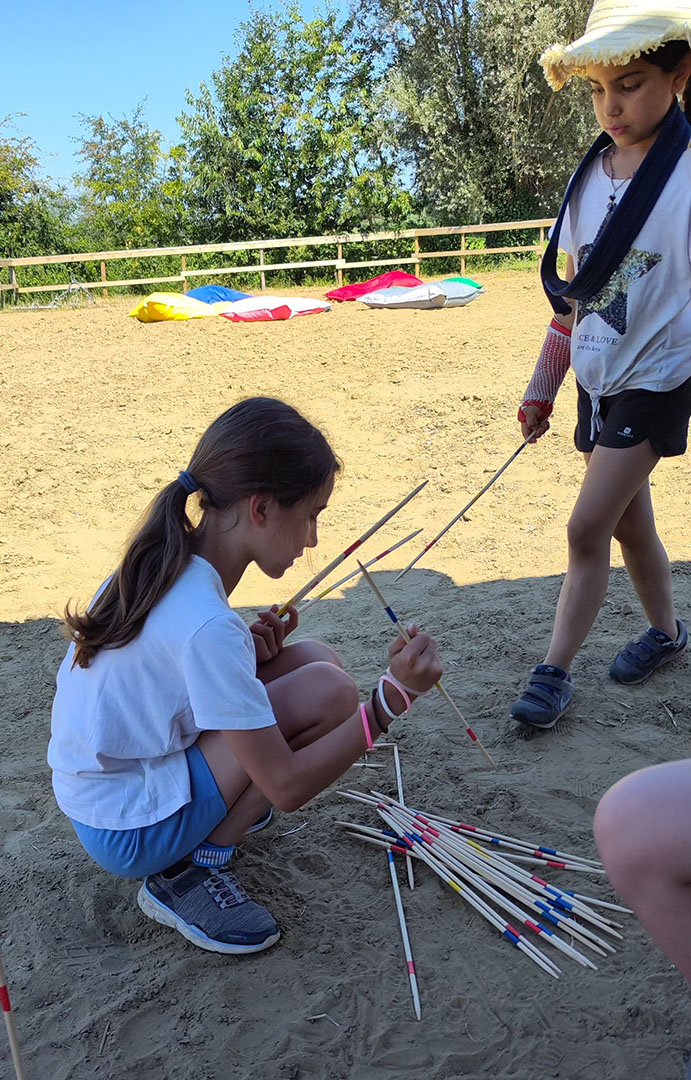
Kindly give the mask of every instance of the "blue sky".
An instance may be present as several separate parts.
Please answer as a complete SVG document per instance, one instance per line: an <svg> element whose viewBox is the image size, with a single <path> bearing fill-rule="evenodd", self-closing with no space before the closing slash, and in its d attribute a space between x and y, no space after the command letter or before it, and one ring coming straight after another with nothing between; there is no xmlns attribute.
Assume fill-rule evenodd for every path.
<svg viewBox="0 0 691 1080"><path fill-rule="evenodd" d="M0 121L7 115L25 113L14 120L15 134L27 135L38 145L45 175L66 180L80 167L73 140L81 134L78 114L128 116L141 101L150 127L159 129L171 143L179 136L176 118L185 107L185 89L195 90L218 68L224 55L234 55L234 31L249 17L250 5L240 0L204 0L196 5L192 0L151 0L147 2L95 0L27 0L3 5L0 20L0 69L2 73ZM325 7L319 0L302 0L301 9L308 18ZM271 7L266 3L253 6Z"/></svg>

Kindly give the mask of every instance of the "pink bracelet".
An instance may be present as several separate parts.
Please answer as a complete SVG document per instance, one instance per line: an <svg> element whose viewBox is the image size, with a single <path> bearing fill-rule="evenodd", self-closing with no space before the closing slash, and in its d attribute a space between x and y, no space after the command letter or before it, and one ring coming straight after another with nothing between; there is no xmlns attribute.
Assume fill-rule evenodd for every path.
<svg viewBox="0 0 691 1080"><path fill-rule="evenodd" d="M360 709L361 717L366 739L367 746L368 750L373 748L373 742L369 725L369 722L366 710L365 704L361 702Z"/></svg>
<svg viewBox="0 0 691 1080"><path fill-rule="evenodd" d="M417 690L406 686L392 674L390 667L388 667L385 673L393 684L399 689L417 697L422 697L431 692L430 690L426 691Z"/></svg>
<svg viewBox="0 0 691 1080"><path fill-rule="evenodd" d="M379 698L384 710L390 718L395 719L402 715L407 715L412 705L411 699L406 691L395 679L385 673L379 678L378 688ZM399 714L393 713L386 700L383 690L383 684L388 683L395 687L404 700L405 708L403 712Z"/></svg>

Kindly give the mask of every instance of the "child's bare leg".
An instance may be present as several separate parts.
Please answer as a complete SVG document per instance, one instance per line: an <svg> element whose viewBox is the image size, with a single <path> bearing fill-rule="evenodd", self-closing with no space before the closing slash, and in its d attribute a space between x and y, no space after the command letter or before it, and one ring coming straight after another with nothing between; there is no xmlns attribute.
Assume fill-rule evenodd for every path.
<svg viewBox="0 0 691 1080"><path fill-rule="evenodd" d="M285 645L275 658L257 666L257 677L266 685L282 675L314 662L325 662L330 663L342 669L343 665L336 652L323 643L315 640L309 639Z"/></svg>
<svg viewBox="0 0 691 1080"><path fill-rule="evenodd" d="M622 516L613 534L620 545L626 568L651 625L664 631L674 640L677 636L677 618L672 593L672 578L668 557L656 530L649 483L645 481L636 494Z"/></svg>
<svg viewBox="0 0 691 1080"><path fill-rule="evenodd" d="M317 740L343 722L356 711L359 696L357 687L340 666L330 660L314 660L291 668L290 663L310 655L326 655L318 651L328 648L312 642L302 642L286 648L275 659L262 666L264 677L286 668L285 673L266 681L266 688L279 727L292 748L299 749ZM205 731L197 740L228 808L228 815L207 838L210 842L224 846L240 842L247 829L269 808L266 798L250 780L219 731Z"/></svg>
<svg viewBox="0 0 691 1080"><path fill-rule="evenodd" d="M545 663L556 665L568 672L575 655L595 620L606 593L609 572L611 539L623 514L659 459L647 440L633 447L621 449L596 446L590 458L581 490L568 525L569 565L559 598L552 637Z"/></svg>
<svg viewBox="0 0 691 1080"><path fill-rule="evenodd" d="M650 767L625 777L606 793L598 806L595 818L595 838L609 879L625 902L632 907L643 926L687 980L691 981L691 759Z"/></svg>

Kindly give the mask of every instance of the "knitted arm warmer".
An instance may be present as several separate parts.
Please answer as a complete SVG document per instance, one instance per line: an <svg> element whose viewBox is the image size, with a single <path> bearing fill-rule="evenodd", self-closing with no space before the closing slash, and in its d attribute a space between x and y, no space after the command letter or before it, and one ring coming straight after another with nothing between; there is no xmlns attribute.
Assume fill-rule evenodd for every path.
<svg viewBox="0 0 691 1080"><path fill-rule="evenodd" d="M541 409L543 418L547 417L552 413L554 400L570 366L570 346L571 330L562 324L555 318L551 322L532 377L525 393L523 403L517 416L522 423L526 420L522 409L527 405L534 405Z"/></svg>

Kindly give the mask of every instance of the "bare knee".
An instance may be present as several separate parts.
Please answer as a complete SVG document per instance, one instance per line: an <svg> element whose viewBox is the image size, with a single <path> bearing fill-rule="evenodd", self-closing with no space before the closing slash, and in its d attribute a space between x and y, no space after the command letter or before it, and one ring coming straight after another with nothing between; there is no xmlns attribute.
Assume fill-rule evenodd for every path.
<svg viewBox="0 0 691 1080"><path fill-rule="evenodd" d="M658 845L655 835L641 826L645 782L641 780L642 771L625 777L608 790L599 803L594 817L594 836L604 867L613 886L624 896L630 895L641 875L649 871Z"/></svg>
<svg viewBox="0 0 691 1080"><path fill-rule="evenodd" d="M571 552L585 559L596 557L608 551L611 540L611 534L602 530L601 524L574 512L569 521L567 527L567 535L569 547Z"/></svg>
<svg viewBox="0 0 691 1080"><path fill-rule="evenodd" d="M293 643L286 647L296 659L295 667L315 663L324 662L343 669L342 661L336 652L329 646L319 641L311 639L307 639L302 641Z"/></svg>
<svg viewBox="0 0 691 1080"><path fill-rule="evenodd" d="M359 698L359 690L352 678L345 672L341 666L328 660L318 660L310 664L309 670L313 689L311 707L318 713L322 726L329 730L336 728L357 710Z"/></svg>

